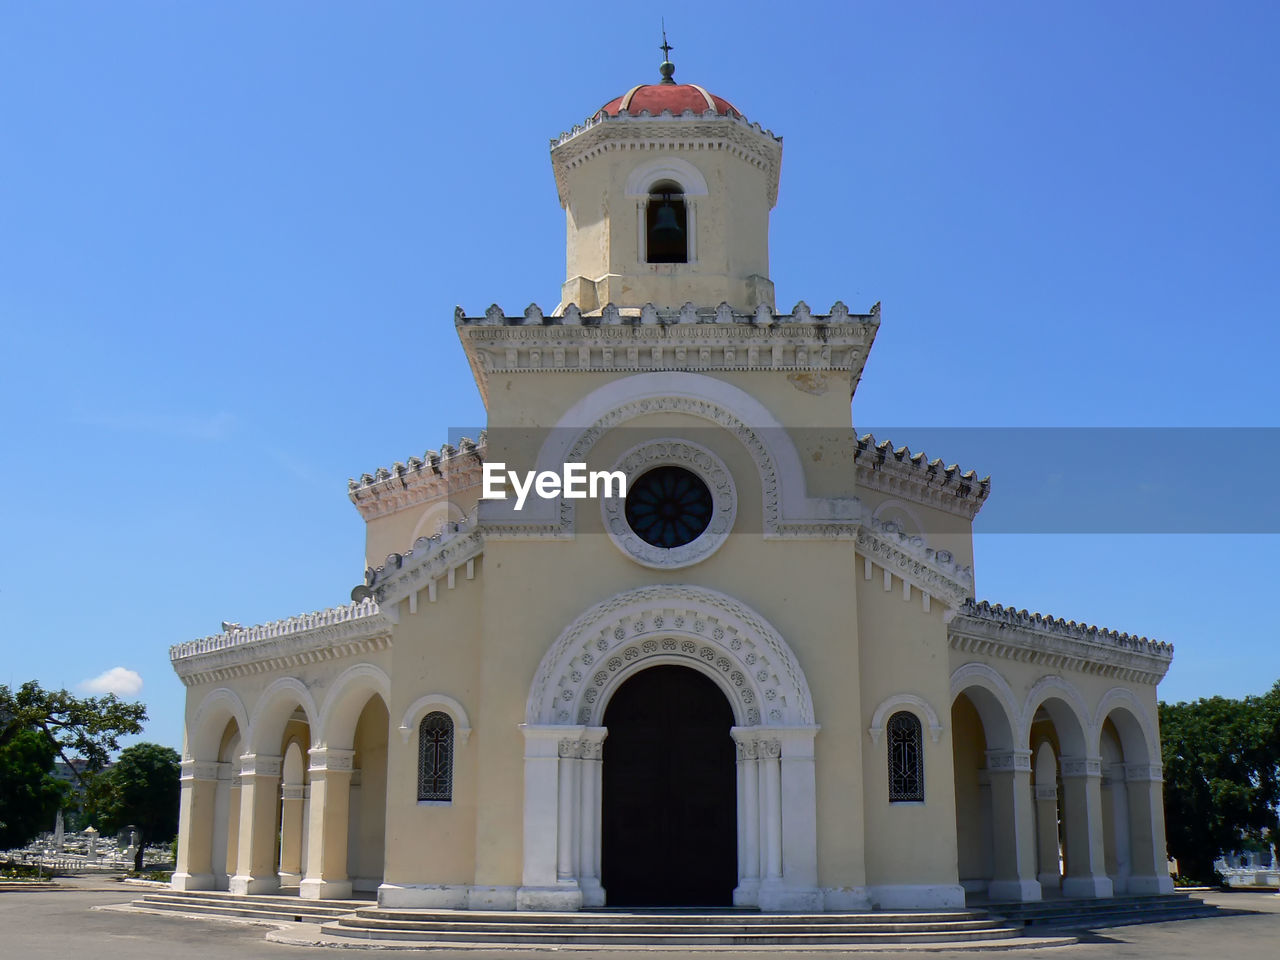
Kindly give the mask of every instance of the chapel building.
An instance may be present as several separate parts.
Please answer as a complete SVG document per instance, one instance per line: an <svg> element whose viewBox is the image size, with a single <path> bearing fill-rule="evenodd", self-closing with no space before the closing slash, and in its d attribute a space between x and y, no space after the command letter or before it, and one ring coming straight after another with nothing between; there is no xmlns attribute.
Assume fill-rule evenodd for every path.
<svg viewBox="0 0 1280 960"><path fill-rule="evenodd" d="M778 195L782 142L723 98L675 79L664 62L661 82L636 86L551 142L550 158L566 222L566 277L557 307L454 318L488 416L486 434L365 475L348 492L367 525L366 577L349 604L174 646L171 661L188 690L176 888L339 898L374 890L382 906L566 911L604 906L731 906L790 912L963 906L967 894L1005 900L1168 892L1156 688L1173 658L1170 645L974 600L972 525L990 490L988 479L854 431L849 406L881 321L880 309L778 310L769 268L769 217ZM625 496L481 499L485 463L556 472L569 462L626 474Z"/></svg>

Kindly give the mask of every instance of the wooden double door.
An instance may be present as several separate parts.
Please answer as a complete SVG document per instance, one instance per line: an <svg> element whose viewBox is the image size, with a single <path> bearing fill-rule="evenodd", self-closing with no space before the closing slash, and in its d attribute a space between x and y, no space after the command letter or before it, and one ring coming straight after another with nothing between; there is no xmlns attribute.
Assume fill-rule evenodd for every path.
<svg viewBox="0 0 1280 960"><path fill-rule="evenodd" d="M645 669L623 683L610 700L603 720L608 732L603 751L602 790L602 880L609 906L729 906L737 879L737 839L736 754L730 731L733 721L731 707L714 681L691 668L665 665Z"/></svg>

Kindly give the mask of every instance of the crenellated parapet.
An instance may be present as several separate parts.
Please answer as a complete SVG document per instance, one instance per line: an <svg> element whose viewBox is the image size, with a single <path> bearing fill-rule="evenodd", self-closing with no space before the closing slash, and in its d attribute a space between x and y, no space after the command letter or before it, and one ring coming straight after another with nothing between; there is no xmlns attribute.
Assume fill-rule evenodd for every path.
<svg viewBox="0 0 1280 960"><path fill-rule="evenodd" d="M700 307L688 302L678 309L664 309L647 304L639 308L620 308L610 303L598 312L584 313L571 303L558 313L547 314L532 304L522 314L508 315L495 304L480 316L467 316L460 306L455 312L455 324L486 404L488 375L492 373L630 372L655 371L768 371L805 374L828 370L847 374L852 393L880 324L879 303L866 314L852 313L839 301L825 314L816 314L801 300L790 313L776 313L765 304L747 313L723 303L716 307Z"/></svg>
<svg viewBox="0 0 1280 960"><path fill-rule="evenodd" d="M855 454L856 479L859 486L937 508L972 521L990 494L991 479L989 475L979 479L975 470L962 471L957 464L945 465L940 458L929 460L923 452L912 453L908 446L895 447L887 440L878 442L871 433L858 438Z"/></svg>
<svg viewBox="0 0 1280 960"><path fill-rule="evenodd" d="M358 655L385 648L390 643L391 622L373 599L367 598L356 602L248 627L234 626L221 633L175 645L170 648L171 663L184 685L214 682L245 674L296 666L305 663Z"/></svg>
<svg viewBox="0 0 1280 960"><path fill-rule="evenodd" d="M438 450L428 449L422 457L412 456L403 462L396 462L390 467L379 467L376 471L348 481L349 497L366 521L412 506L446 498L460 491L479 486L482 478L483 454L486 438L485 431L481 431L477 441L463 436L456 446L446 443Z"/></svg>
<svg viewBox="0 0 1280 960"><path fill-rule="evenodd" d="M1171 644L1091 625L970 599L958 611L948 628L951 647L973 654L982 654L1034 662L1051 669L1106 676L1125 681L1155 684L1165 675L1172 661L1175 647Z"/></svg>

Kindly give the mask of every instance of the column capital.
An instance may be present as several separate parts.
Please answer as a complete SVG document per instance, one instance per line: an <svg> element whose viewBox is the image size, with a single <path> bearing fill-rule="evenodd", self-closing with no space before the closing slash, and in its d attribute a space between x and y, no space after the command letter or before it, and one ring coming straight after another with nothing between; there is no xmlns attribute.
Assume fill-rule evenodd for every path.
<svg viewBox="0 0 1280 960"><path fill-rule="evenodd" d="M240 756L240 777L279 777L282 769L282 757L258 754L245 754Z"/></svg>
<svg viewBox="0 0 1280 960"><path fill-rule="evenodd" d="M1018 749L1005 749L1001 750L986 750L986 756L987 770L993 773L1014 772L1030 772L1032 754L1030 750Z"/></svg>
<svg viewBox="0 0 1280 960"><path fill-rule="evenodd" d="M231 764L226 762L209 761L181 760L180 781L215 781L223 777L224 773L230 769Z"/></svg>
<svg viewBox="0 0 1280 960"><path fill-rule="evenodd" d="M1060 760L1060 774L1062 778L1102 778L1102 763L1100 757L1071 757L1063 756Z"/></svg>
<svg viewBox="0 0 1280 960"><path fill-rule="evenodd" d="M282 799L287 800L301 800L305 798L305 787L300 784L295 785L287 785L282 787Z"/></svg>
<svg viewBox="0 0 1280 960"><path fill-rule="evenodd" d="M1057 800L1058 791L1056 786L1052 785L1036 785L1034 789L1034 795L1036 800L1040 801Z"/></svg>
<svg viewBox="0 0 1280 960"><path fill-rule="evenodd" d="M316 747L308 750L310 761L309 771L313 773L340 772L352 772L353 766L354 750L323 747Z"/></svg>
<svg viewBox="0 0 1280 960"><path fill-rule="evenodd" d="M1163 770L1161 764L1134 763L1124 763L1124 779L1129 782L1163 782Z"/></svg>

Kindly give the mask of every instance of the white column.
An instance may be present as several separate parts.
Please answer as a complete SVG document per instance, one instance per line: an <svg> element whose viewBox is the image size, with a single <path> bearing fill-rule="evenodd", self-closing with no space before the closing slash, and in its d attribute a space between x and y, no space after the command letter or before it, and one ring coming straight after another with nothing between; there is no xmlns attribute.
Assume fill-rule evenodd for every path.
<svg viewBox="0 0 1280 960"><path fill-rule="evenodd" d="M246 754L241 757L240 825L238 833L237 873L230 878L230 893L241 895L269 893L280 888L275 859L275 844L278 823L277 814L278 789L282 764L282 757Z"/></svg>
<svg viewBox="0 0 1280 960"><path fill-rule="evenodd" d="M1112 883L1105 870L1101 790L1101 760L1097 757L1065 757L1061 757L1061 776L1063 783L1063 812L1066 831L1066 873L1062 887L1064 896L1103 898L1112 896Z"/></svg>
<svg viewBox="0 0 1280 960"><path fill-rule="evenodd" d="M602 727L587 727L583 732L579 776L580 789L577 856L577 876L584 906L604 906L605 892L600 881L600 848L602 807L601 798L603 741L607 735L607 729Z"/></svg>
<svg viewBox="0 0 1280 960"><path fill-rule="evenodd" d="M304 786L300 783L283 785L281 789L281 814L279 874L282 885L293 886L300 882L301 878L302 851L305 844L304 823Z"/></svg>
<svg viewBox="0 0 1280 960"><path fill-rule="evenodd" d="M1036 838L1031 786L1031 753L1028 749L987 751L986 758L991 790L993 833L994 874L988 888L989 895L997 900L1035 901L1041 899L1041 888L1036 878Z"/></svg>
<svg viewBox="0 0 1280 960"><path fill-rule="evenodd" d="M780 741L780 814L783 890L776 892L768 909L801 912L821 912L824 906L822 893L818 887L815 753L814 742L819 726L773 728L772 733Z"/></svg>
<svg viewBox="0 0 1280 960"><path fill-rule="evenodd" d="M1111 876L1114 894L1128 892L1130 876L1132 872L1132 849L1130 833L1130 816L1124 763L1114 763L1107 766L1101 785L1104 796L1103 810L1110 810L1115 859L1115 871Z"/></svg>
<svg viewBox="0 0 1280 960"><path fill-rule="evenodd" d="M181 765L181 793L177 861L170 885L174 890L205 890L214 888L212 856L216 794L220 770L225 764L184 760Z"/></svg>
<svg viewBox="0 0 1280 960"><path fill-rule="evenodd" d="M759 810L759 770L757 738L753 728L733 727L730 732L736 744L738 788L737 804L739 849L739 881L733 895L734 906L759 906L761 829Z"/></svg>
<svg viewBox="0 0 1280 960"><path fill-rule="evenodd" d="M348 873L348 840L350 785L353 769L354 749L313 748L309 752L310 795L309 799L306 873L300 884L300 896L309 899L342 899L351 897L352 885Z"/></svg>
<svg viewBox="0 0 1280 960"><path fill-rule="evenodd" d="M1163 782L1162 769L1160 764L1130 763L1124 765L1128 804L1128 820L1132 859L1126 892L1133 894L1164 894L1173 892L1173 881L1168 871L1162 786Z"/></svg>
<svg viewBox="0 0 1280 960"><path fill-rule="evenodd" d="M522 884L517 893L517 910L578 910L582 904L582 893L575 878L571 877L562 882L559 877L562 825L570 834L568 849L572 855L572 834L575 828L571 810L561 819L561 743L581 740L587 728L581 726L520 724L525 742L524 779L523 854ZM574 797L566 791L571 806Z"/></svg>
<svg viewBox="0 0 1280 960"><path fill-rule="evenodd" d="M1059 892L1061 884L1061 870L1058 825L1058 795L1056 783L1035 785L1037 833L1037 879L1041 886L1042 894Z"/></svg>

